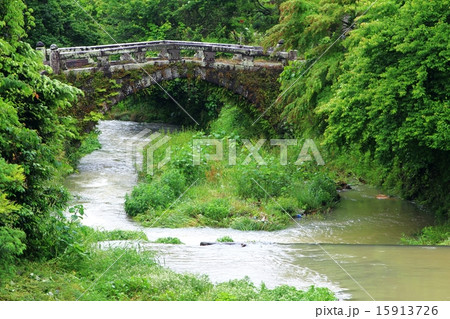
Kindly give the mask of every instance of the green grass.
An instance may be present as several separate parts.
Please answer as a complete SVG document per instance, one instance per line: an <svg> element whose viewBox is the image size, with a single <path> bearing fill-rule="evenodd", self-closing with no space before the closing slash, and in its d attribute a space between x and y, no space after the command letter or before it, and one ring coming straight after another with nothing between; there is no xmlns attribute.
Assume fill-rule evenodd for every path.
<svg viewBox="0 0 450 319"><path fill-rule="evenodd" d="M117 240L137 240L148 241L146 234L140 231L118 230L107 231L98 229L94 229L86 226L81 226L85 235L86 240L94 242L102 241Z"/></svg>
<svg viewBox="0 0 450 319"><path fill-rule="evenodd" d="M68 268L60 264L57 259L44 262L32 262L23 260L18 266L14 275L9 275L0 287L0 300L152 300L283 300L335 300L333 293L326 288L318 288L312 287L307 291L301 291L289 286L281 286L274 289L268 289L263 284L259 287L250 282L248 278L221 283L215 285L205 276L186 274L178 274L161 266L156 263L152 252L120 249L101 250L95 249L90 252L89 257L80 262L74 268Z"/></svg>
<svg viewBox="0 0 450 319"><path fill-rule="evenodd" d="M210 181L207 177L192 186L176 205L170 206L171 201L164 198L176 199L167 187L162 187L159 182L156 187L153 183L141 183L127 200L126 207L128 213L144 226L176 228L181 227L220 227L225 228L229 227L240 230L266 230L270 231L283 229L289 227L293 222L291 217L301 213L324 212L334 205L337 200L337 195L334 183L330 180L326 181L325 186L313 179L297 188L295 183L278 197L260 198L255 198L248 196L243 197L236 193L233 187L234 180L226 175L229 169L213 167L208 173L212 171L221 176L215 177L220 181ZM161 194L164 192L170 196L156 196L153 194ZM160 203L163 199L165 204L161 205L151 203ZM146 197L139 195L147 193ZM133 205L133 210L129 209Z"/></svg>
<svg viewBox="0 0 450 319"><path fill-rule="evenodd" d="M448 221L446 224L433 226L429 226L422 229L417 235L413 237L409 237L404 235L401 239L401 243L411 245L450 245L450 224Z"/></svg>
<svg viewBox="0 0 450 319"><path fill-rule="evenodd" d="M164 238L159 238L155 241L154 241L155 243L172 244L183 244L180 239L179 239L175 237L162 237Z"/></svg>
<svg viewBox="0 0 450 319"><path fill-rule="evenodd" d="M234 241L231 237L227 236L226 236L219 238L215 241L220 242L234 242Z"/></svg>
<svg viewBox="0 0 450 319"><path fill-rule="evenodd" d="M291 217L271 200L265 200L261 202L254 200L245 200L233 197L229 200L223 198L224 194L211 190L199 196L195 196L190 193L197 193L197 187L193 187L177 207L172 207L166 210L155 210L147 208L145 212L134 217L135 220L139 222L144 226L173 228L186 227L216 227L227 228L229 227L241 230L277 230L285 228L291 225L292 221ZM198 188L203 191L205 189L201 184Z"/></svg>

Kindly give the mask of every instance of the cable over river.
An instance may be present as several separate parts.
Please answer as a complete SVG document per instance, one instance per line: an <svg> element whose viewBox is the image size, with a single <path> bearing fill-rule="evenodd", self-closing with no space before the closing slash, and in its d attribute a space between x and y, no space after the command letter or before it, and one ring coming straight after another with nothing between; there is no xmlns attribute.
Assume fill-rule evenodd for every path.
<svg viewBox="0 0 450 319"><path fill-rule="evenodd" d="M187 272L208 275L212 281L220 282L247 276L257 285L262 281L269 287L287 284L301 289L312 285L331 288L339 299L370 300L369 295L351 278L348 273L376 300L450 300L449 282L450 247L398 246L402 233L412 234L431 222L413 203L394 198L382 200L376 198L377 190L365 185L352 185L353 189L340 193L341 201L336 209L322 219L301 219L286 230L271 232L246 232L229 229L197 228L166 229L158 228L143 228L127 217L123 207L125 194L130 192L138 180L132 161L132 150L127 142L145 128L155 130L175 128L164 124L144 124L120 121L101 121L98 126L102 148L84 157L78 167L79 173L69 176L65 184L75 197L74 204L84 204L85 212L84 225L106 229L143 230L151 241L161 237L177 237L186 245L171 245L147 243L133 243L143 249L156 250L159 263L178 272ZM224 236L230 236L237 242L247 243L246 248L239 245L215 245L202 247L198 244L203 241L213 241ZM108 242L112 245L131 244L122 242Z"/></svg>

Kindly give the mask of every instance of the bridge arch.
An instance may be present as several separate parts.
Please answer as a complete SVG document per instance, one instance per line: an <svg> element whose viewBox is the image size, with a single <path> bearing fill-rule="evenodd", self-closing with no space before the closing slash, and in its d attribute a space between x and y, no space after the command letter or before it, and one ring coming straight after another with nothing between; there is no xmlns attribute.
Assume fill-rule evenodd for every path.
<svg viewBox="0 0 450 319"><path fill-rule="evenodd" d="M64 82L74 85L84 92L84 96L80 97L78 104L79 112L88 113L92 111L108 112L113 106L127 97L164 81L170 81L178 78L197 79L222 87L242 97L259 109L264 109L272 103L279 93L279 83L277 79L282 71L281 67L275 66L270 68L254 66L242 68L237 65L217 63L213 66L200 64L195 62L185 62L181 63L165 63L140 66L132 65L122 65L112 66L107 70L96 68L89 70L70 70L59 75L58 78Z"/></svg>
<svg viewBox="0 0 450 319"><path fill-rule="evenodd" d="M279 93L279 84L277 80L288 60L295 60L297 55L296 51L284 52L271 49L265 50L261 47L214 43L191 42L185 41L152 41L84 47L58 48L53 44L50 49L45 49L42 42L38 43L37 50L41 51L46 64L51 66L56 77L79 88L85 93L78 103L80 112L89 112L101 108L104 112L126 97L158 83L179 78L196 78L225 88L241 96L253 104L257 108L264 108L270 105ZM191 54L196 51L194 56L181 57L181 54ZM216 59L216 53L220 55L220 59ZM261 61L256 61L254 57L259 57ZM232 59L223 58L232 55Z"/></svg>

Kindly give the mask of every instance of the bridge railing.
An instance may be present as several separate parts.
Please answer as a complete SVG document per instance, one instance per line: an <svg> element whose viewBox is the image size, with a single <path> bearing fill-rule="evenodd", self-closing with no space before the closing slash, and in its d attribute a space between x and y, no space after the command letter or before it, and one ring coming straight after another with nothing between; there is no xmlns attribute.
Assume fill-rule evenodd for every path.
<svg viewBox="0 0 450 319"><path fill-rule="evenodd" d="M164 40L162 41L153 41L91 46L85 46L58 48L54 43L47 50L42 42L37 42L36 49L42 52L44 60L48 65L50 65L55 73L72 68L80 68L92 65L104 68L108 68L112 62L111 56L120 56L121 63L143 63L148 62L147 52L158 52L158 59L166 59L172 62L182 61L181 50L196 51L194 58L200 59L204 64L211 65L215 63L216 53L220 52L233 54L233 60L246 66L254 66L254 57L265 57L282 62L285 66L289 60L295 60L297 57L297 51L293 51L285 52L272 49L266 50L258 46L201 42L183 41Z"/></svg>

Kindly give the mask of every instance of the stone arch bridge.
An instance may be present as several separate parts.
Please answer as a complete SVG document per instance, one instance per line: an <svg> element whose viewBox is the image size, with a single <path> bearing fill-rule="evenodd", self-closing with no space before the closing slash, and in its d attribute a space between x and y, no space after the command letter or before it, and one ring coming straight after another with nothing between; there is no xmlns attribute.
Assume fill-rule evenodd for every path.
<svg viewBox="0 0 450 319"><path fill-rule="evenodd" d="M105 111L124 98L156 83L177 78L200 79L224 87L248 100L258 108L263 108L273 102L278 94L279 86L277 79L288 61L297 59L297 51L284 52L273 49L265 50L261 47L230 44L163 40L106 45L58 48L55 44L47 50L42 42L38 42L36 49L42 52L44 62L53 69L53 76L67 83L68 82L84 91L85 96L80 99L79 104L84 113L101 108Z"/></svg>

